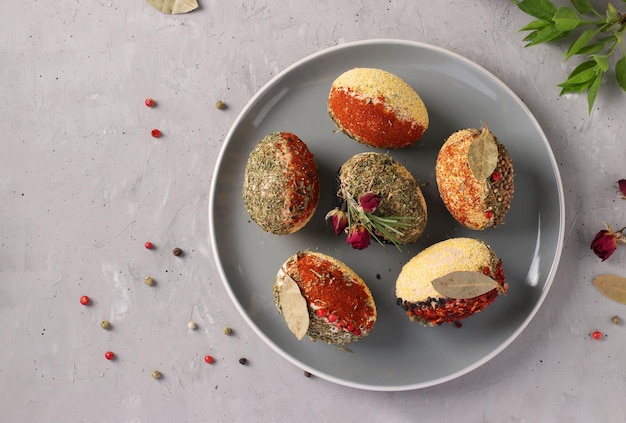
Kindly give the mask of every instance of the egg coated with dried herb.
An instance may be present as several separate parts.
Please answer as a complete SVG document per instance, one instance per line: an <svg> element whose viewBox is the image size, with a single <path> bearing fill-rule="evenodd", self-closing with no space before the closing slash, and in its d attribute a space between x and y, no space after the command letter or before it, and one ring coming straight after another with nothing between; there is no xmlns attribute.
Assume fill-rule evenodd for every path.
<svg viewBox="0 0 626 423"><path fill-rule="evenodd" d="M342 214L347 215L346 220L348 237L347 242L357 249L369 245L369 237L380 243L391 243L397 246L414 242L423 234L427 223L427 205L419 184L407 168L389 155L376 152L363 152L351 157L340 167L337 177L337 188L336 193L340 205L326 215L335 230L339 225Z"/></svg>
<svg viewBox="0 0 626 423"><path fill-rule="evenodd" d="M250 154L245 169L242 194L245 207L253 220L266 232L281 235L294 233L306 225L314 214L318 204L320 191L318 168L313 155L303 141L293 133L285 132L275 132L264 137L255 147Z"/></svg>

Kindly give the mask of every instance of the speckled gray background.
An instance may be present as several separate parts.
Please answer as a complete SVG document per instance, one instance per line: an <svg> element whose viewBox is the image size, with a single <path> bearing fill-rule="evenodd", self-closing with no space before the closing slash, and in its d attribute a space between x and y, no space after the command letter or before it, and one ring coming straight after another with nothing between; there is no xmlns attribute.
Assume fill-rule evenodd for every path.
<svg viewBox="0 0 626 423"><path fill-rule="evenodd" d="M1 2L0 132L3 136L0 157L0 420L10 422L170 422L333 420L354 421L391 421L440 420L444 409L447 421L491 422L620 421L625 413L626 326L614 326L609 319L616 313L626 319L626 308L599 295L590 282L599 273L624 273L625 249L601 264L588 245L605 220L617 228L626 224L626 203L616 195L616 181L624 176L624 114L626 98L610 75L605 78L593 115L589 117L584 97L559 97L557 86L576 63L562 63L565 44L524 49L519 30L530 19L507 1L360 1L345 5L328 1L302 2L274 1L240 2L201 1L201 8L184 16L164 16L142 1L64 0ZM302 371L273 352L246 324L228 298L214 264L208 238L207 211L210 180L222 142L236 116L258 89L284 68L314 52L340 43L371 38L400 38L441 46L475 61L506 83L534 113L552 145L563 178L566 204L566 245L553 287L538 315L518 339L490 362L459 379L418 391L383 393L356 390L302 375ZM85 308L77 301L81 295L90 295L94 304ZM142 104L146 96L156 99L159 106L151 110ZM98 325L103 318L112 321L113 331L105 332ZM178 245L186 251L184 257L174 257L170 250ZM152 289L142 282L148 273L158 282ZM607 335L600 343L589 336L596 329ZM109 362L103 357L106 350L115 351L119 359ZM230 106L221 112L213 105L220 98ZM149 377L154 368L164 373L160 382ZM158 127L165 136L154 140L149 131ZM199 323L196 332L186 329L189 318ZM221 333L225 324L235 329L232 338ZM217 361L209 367L201 358L212 354ZM151 252L142 247L148 239L158 247ZM244 355L249 361L246 367L237 362Z"/></svg>

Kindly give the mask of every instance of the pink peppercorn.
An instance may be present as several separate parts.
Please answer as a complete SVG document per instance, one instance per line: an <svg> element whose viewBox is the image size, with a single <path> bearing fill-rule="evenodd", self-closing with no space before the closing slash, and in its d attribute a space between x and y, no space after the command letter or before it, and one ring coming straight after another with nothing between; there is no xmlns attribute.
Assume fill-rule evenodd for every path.
<svg viewBox="0 0 626 423"><path fill-rule="evenodd" d="M322 308L317 310L316 311L316 315L319 317L325 317L327 314L327 310Z"/></svg>
<svg viewBox="0 0 626 423"><path fill-rule="evenodd" d="M153 129L151 132L152 137L157 138L161 137L162 134L160 130L158 129Z"/></svg>
<svg viewBox="0 0 626 423"><path fill-rule="evenodd" d="M338 317L336 314L332 313L328 316L328 321L331 322L331 323L336 321Z"/></svg>
<svg viewBox="0 0 626 423"><path fill-rule="evenodd" d="M146 242L145 243L144 245L146 249L152 249L153 247L153 246L152 242L148 242L150 241Z"/></svg>
<svg viewBox="0 0 626 423"><path fill-rule="evenodd" d="M154 107L155 105L155 101L151 98L147 98L145 101L145 105L148 107Z"/></svg>
<svg viewBox="0 0 626 423"><path fill-rule="evenodd" d="M592 338L595 340L601 340L603 336L602 332L598 331L594 331L592 334Z"/></svg>
<svg viewBox="0 0 626 423"><path fill-rule="evenodd" d="M108 350L105 354L105 358L108 360L113 360L115 358L115 354L113 352L109 351Z"/></svg>
<svg viewBox="0 0 626 423"><path fill-rule="evenodd" d="M212 364L214 362L214 358L210 355L208 355L204 357L204 361L208 364Z"/></svg>
<svg viewBox="0 0 626 423"><path fill-rule="evenodd" d="M80 299L80 303L85 306L90 304L91 301L89 297L87 296L81 296Z"/></svg>

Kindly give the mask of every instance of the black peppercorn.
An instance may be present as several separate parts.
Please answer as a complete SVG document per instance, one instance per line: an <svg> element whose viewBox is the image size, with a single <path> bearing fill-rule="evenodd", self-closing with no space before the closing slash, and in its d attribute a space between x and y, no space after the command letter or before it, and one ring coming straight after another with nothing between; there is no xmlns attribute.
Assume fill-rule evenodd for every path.
<svg viewBox="0 0 626 423"><path fill-rule="evenodd" d="M247 363L247 359L244 357L243 357L239 359L239 363L242 365L246 365Z"/></svg>
<svg viewBox="0 0 626 423"><path fill-rule="evenodd" d="M181 256L183 254L183 250L181 248L177 247L173 249L173 255L176 256Z"/></svg>

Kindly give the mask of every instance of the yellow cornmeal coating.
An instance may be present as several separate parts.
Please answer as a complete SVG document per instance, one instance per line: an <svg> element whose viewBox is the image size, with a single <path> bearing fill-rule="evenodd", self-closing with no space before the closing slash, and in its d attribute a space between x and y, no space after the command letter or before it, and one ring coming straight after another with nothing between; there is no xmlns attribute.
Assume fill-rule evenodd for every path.
<svg viewBox="0 0 626 423"><path fill-rule="evenodd" d="M429 118L425 104L412 87L399 77L389 72L374 68L355 68L340 75L332 84L333 88L345 89L350 88L358 99L368 99L375 104L379 102L379 97L384 97L386 108L393 111L397 118L411 122L416 121L427 129L429 122Z"/></svg>
<svg viewBox="0 0 626 423"><path fill-rule="evenodd" d="M413 302L425 301L428 297L435 298L446 298L435 290L431 282L435 279L455 271L481 271L485 267L490 267L495 255L486 243L478 240L469 238L453 238L432 245L421 252L404 265L396 281L396 297L401 298L406 301Z"/></svg>
<svg viewBox="0 0 626 423"><path fill-rule="evenodd" d="M452 215L469 229L480 230L492 225L493 218L488 218L485 213L485 201L489 188L486 181L480 181L475 178L467 160L462 158L467 158L470 146L472 142L480 131L476 129L465 129L456 132L449 137L443 145L436 162L436 179L440 194L446 206ZM444 150L448 154L441 154Z"/></svg>

